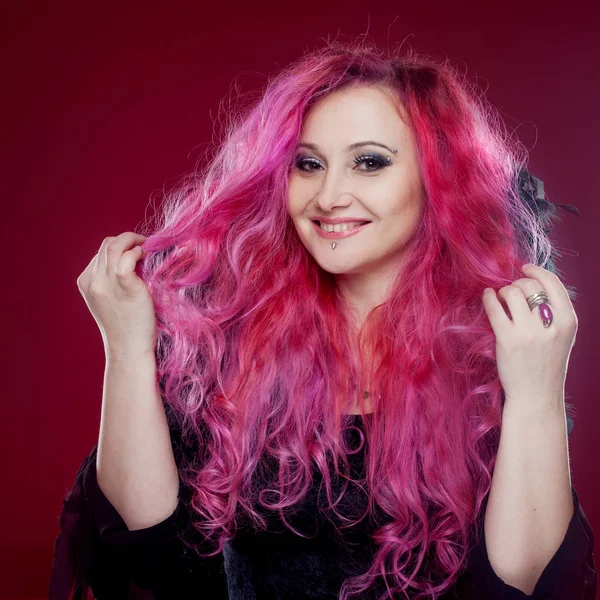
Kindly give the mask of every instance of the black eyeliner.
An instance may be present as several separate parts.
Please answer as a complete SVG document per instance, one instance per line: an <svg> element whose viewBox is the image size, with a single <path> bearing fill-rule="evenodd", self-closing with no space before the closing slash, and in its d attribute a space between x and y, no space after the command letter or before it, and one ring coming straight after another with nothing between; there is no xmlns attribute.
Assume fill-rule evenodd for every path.
<svg viewBox="0 0 600 600"><path fill-rule="evenodd" d="M376 163L377 167L376 169L367 170L364 172L371 173L377 172L386 167L391 165L391 158L383 156L377 153L363 153L354 157L353 161L356 166L365 162L371 161ZM309 173L313 171L301 169L301 165L305 163L320 165L319 160L312 157L301 154L295 158L295 166L302 172Z"/></svg>

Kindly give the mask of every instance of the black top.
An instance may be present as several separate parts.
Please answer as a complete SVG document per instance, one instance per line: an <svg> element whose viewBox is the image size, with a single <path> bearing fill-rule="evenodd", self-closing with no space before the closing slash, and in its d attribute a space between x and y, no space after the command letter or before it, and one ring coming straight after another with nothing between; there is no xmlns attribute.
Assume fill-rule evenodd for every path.
<svg viewBox="0 0 600 600"><path fill-rule="evenodd" d="M336 533L334 522L315 509L319 501L319 480L316 476L302 508L288 519L291 524L311 538L295 535L271 514L268 533L241 526L232 540L214 557L200 558L182 542L180 534L196 535L186 503L187 491L180 487L179 503L172 516L151 527L130 532L122 518L97 485L96 476L97 444L81 464L72 489L63 502L63 509L59 518L61 531L56 540L48 600L68 600L74 582L74 600L86 600L88 584L97 600L172 600L194 598L214 600L337 599L341 585L346 578L366 571L372 560L374 546L369 534L374 529L367 518L341 535ZM562 544L542 573L531 597L503 582L492 569L487 554L482 510L480 536L471 550L466 568L454 585L440 600L517 600L526 599L594 600L598 585L598 573L593 559L594 537L589 521L580 505L576 490L572 489L575 510ZM337 510L343 514L361 515L365 505L364 491L349 486ZM352 468L361 469L365 446L362 451L347 456ZM379 586L363 599L380 597L385 588ZM176 460L181 456L176 435L171 431ZM362 427L361 415L352 415L351 424Z"/></svg>

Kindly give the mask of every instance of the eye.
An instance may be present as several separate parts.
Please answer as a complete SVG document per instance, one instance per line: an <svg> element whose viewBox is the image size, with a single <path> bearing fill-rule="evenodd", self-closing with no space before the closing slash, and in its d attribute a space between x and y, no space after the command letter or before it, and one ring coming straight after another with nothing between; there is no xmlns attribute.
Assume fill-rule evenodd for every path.
<svg viewBox="0 0 600 600"><path fill-rule="evenodd" d="M311 168L303 168L306 166L318 166L321 164L315 159L302 156L296 158L295 164L297 168L301 171L307 172L311 172L314 170Z"/></svg>
<svg viewBox="0 0 600 600"><path fill-rule="evenodd" d="M363 154L358 156L353 159L354 164L359 165L364 164L369 167L366 169L358 169L367 172L375 172L391 165L389 159L381 155L374 153L376 154ZM321 166L319 161L313 158L302 156L296 157L295 165L300 171L307 172L313 172Z"/></svg>
<svg viewBox="0 0 600 600"><path fill-rule="evenodd" d="M374 165L374 168L369 168L365 171L372 172L377 171L389 165L390 163L388 159L378 154L365 154L358 156L354 159L354 163L358 165L361 164L367 164Z"/></svg>

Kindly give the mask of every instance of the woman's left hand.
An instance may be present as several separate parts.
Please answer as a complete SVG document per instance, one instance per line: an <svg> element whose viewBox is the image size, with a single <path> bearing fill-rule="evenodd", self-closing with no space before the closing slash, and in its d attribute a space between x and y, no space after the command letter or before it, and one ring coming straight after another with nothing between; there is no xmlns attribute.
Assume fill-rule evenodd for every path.
<svg viewBox="0 0 600 600"><path fill-rule="evenodd" d="M578 320L567 292L558 277L551 272L536 265L523 266L522 270L526 277L515 281L499 290L498 295L508 308L510 316L506 314L504 308L493 289L487 287L483 294L483 304L496 337L496 357L499 376L506 398L505 405L509 404L525 411L564 407L564 388L569 356L574 343L578 326ZM541 291L545 291L554 318L548 328L544 327L538 306L530 311L526 298Z"/></svg>

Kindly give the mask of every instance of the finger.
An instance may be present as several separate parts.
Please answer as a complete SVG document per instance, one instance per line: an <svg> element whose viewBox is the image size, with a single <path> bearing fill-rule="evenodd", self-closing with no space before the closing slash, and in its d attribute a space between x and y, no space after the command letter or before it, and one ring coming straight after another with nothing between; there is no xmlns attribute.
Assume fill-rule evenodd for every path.
<svg viewBox="0 0 600 600"><path fill-rule="evenodd" d="M116 238L114 236L109 236L104 239L102 243L96 256L96 260L95 264L94 273L102 276L106 276L107 272L107 261L106 248L109 242Z"/></svg>
<svg viewBox="0 0 600 600"><path fill-rule="evenodd" d="M535 317L539 323L543 323L540 313L539 305L533 308L533 310L529 308L528 299L532 296L539 293L543 293L545 291L539 281L531 278L525 278L514 281L510 286L518 287L521 291L527 306L527 310L531 316ZM522 314L523 318L528 317L524 309Z"/></svg>
<svg viewBox="0 0 600 600"><path fill-rule="evenodd" d="M498 333L510 326L510 321L493 288L486 288L484 291L482 300L487 316L494 331Z"/></svg>
<svg viewBox="0 0 600 600"><path fill-rule="evenodd" d="M80 275L77 280L77 285L79 290L83 295L92 278L94 272L97 270L98 254L97 252L92 258L84 270Z"/></svg>
<svg viewBox="0 0 600 600"><path fill-rule="evenodd" d="M522 289L518 286L512 285L503 287L499 290L498 294L506 304L510 312L510 318L512 319L512 323L518 325L525 325L531 318L532 314Z"/></svg>
<svg viewBox="0 0 600 600"><path fill-rule="evenodd" d="M106 244L105 249L106 272L110 276L114 276L117 265L123 253L142 243L146 239L145 236L131 232L125 232L113 238Z"/></svg>
<svg viewBox="0 0 600 600"><path fill-rule="evenodd" d="M571 301L565 288L559 278L553 273L537 265L523 265L522 270L527 276L538 281L547 295L549 300L549 304L555 307L558 313L564 315L571 314L574 310Z"/></svg>
<svg viewBox="0 0 600 600"><path fill-rule="evenodd" d="M145 256L145 251L139 245L123 253L115 269L115 276L118 283L124 292L133 294L139 292L141 280L135 272L137 262Z"/></svg>

